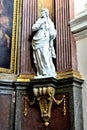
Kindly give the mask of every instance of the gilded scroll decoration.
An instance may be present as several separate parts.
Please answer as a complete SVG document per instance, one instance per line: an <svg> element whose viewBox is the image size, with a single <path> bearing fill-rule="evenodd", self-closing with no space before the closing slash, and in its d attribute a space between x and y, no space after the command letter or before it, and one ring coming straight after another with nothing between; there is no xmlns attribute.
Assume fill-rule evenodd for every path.
<svg viewBox="0 0 87 130"><path fill-rule="evenodd" d="M29 97L24 97L24 109L23 113L25 117L28 115L28 111L27 104L28 102L31 106L32 105L35 103L35 99L34 97L33 101L30 101Z"/></svg>
<svg viewBox="0 0 87 130"><path fill-rule="evenodd" d="M36 102L35 101L36 98L39 104L41 116L42 120L43 119L45 127L46 126L50 125L49 124L49 121L51 117L51 112L53 101L58 105L63 104L63 115L66 116L66 96L64 95L63 94L62 99L57 100L54 98L55 92L55 88L50 86L48 87L44 87L46 86L38 88L33 88L34 98L35 99L31 102L28 97L25 97L24 100L24 113L23 111L25 118L28 114L28 110L27 105L28 102L31 106L32 105Z"/></svg>

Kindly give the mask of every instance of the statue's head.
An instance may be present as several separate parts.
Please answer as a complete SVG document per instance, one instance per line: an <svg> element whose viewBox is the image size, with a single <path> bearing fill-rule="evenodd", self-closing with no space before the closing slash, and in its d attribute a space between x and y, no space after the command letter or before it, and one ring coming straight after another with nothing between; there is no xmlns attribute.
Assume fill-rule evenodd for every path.
<svg viewBox="0 0 87 130"><path fill-rule="evenodd" d="M46 17L49 17L49 10L46 8L45 8L40 11L43 12L44 12Z"/></svg>

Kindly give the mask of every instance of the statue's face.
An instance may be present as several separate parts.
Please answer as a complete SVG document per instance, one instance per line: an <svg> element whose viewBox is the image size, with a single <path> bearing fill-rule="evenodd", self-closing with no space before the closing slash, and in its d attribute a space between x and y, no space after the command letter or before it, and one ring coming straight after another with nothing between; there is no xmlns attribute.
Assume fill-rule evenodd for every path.
<svg viewBox="0 0 87 130"><path fill-rule="evenodd" d="M41 12L41 17L44 17L42 18L46 17L46 13L43 9Z"/></svg>

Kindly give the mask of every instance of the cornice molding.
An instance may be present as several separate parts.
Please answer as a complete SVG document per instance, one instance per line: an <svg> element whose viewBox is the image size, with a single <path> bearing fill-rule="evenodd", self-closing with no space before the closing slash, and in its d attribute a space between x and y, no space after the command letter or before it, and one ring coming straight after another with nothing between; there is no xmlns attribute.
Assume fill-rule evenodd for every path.
<svg viewBox="0 0 87 130"><path fill-rule="evenodd" d="M87 9L82 12L80 13L79 14L76 18L71 21L70 20L71 31L73 34L76 40L79 40L84 38L87 37Z"/></svg>

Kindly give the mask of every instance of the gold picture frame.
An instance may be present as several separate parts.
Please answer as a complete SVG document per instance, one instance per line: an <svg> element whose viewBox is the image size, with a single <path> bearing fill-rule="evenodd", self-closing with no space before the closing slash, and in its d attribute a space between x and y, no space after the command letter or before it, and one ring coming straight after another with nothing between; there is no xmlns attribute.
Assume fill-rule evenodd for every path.
<svg viewBox="0 0 87 130"><path fill-rule="evenodd" d="M11 34L11 45L10 52L10 56L9 65L10 63L9 67L4 67L3 63L0 67L0 72L7 73L16 73L17 69L17 63L18 53L17 55L18 51L17 52L18 48L19 45L17 44L20 44L20 38L19 34L20 36L21 21L21 12L20 14L21 10L21 0L8 0L11 2L7 4L8 5L7 7L8 11L6 14L5 18L8 16L7 13L13 11L12 14L13 15L12 18L12 24L11 29L10 27L12 33ZM3 2L5 3L1 3L2 5L0 5L2 8L2 9L6 10L6 5L5 8L2 6L7 3L4 2L8 2L6 0L2 0L2 2ZM0 23L1 25L2 23L2 18ZM12 3L13 1L13 7L12 5L11 1ZM7 58L9 57L5 58L5 61ZM2 15L3 16L4 18L4 15Z"/></svg>

